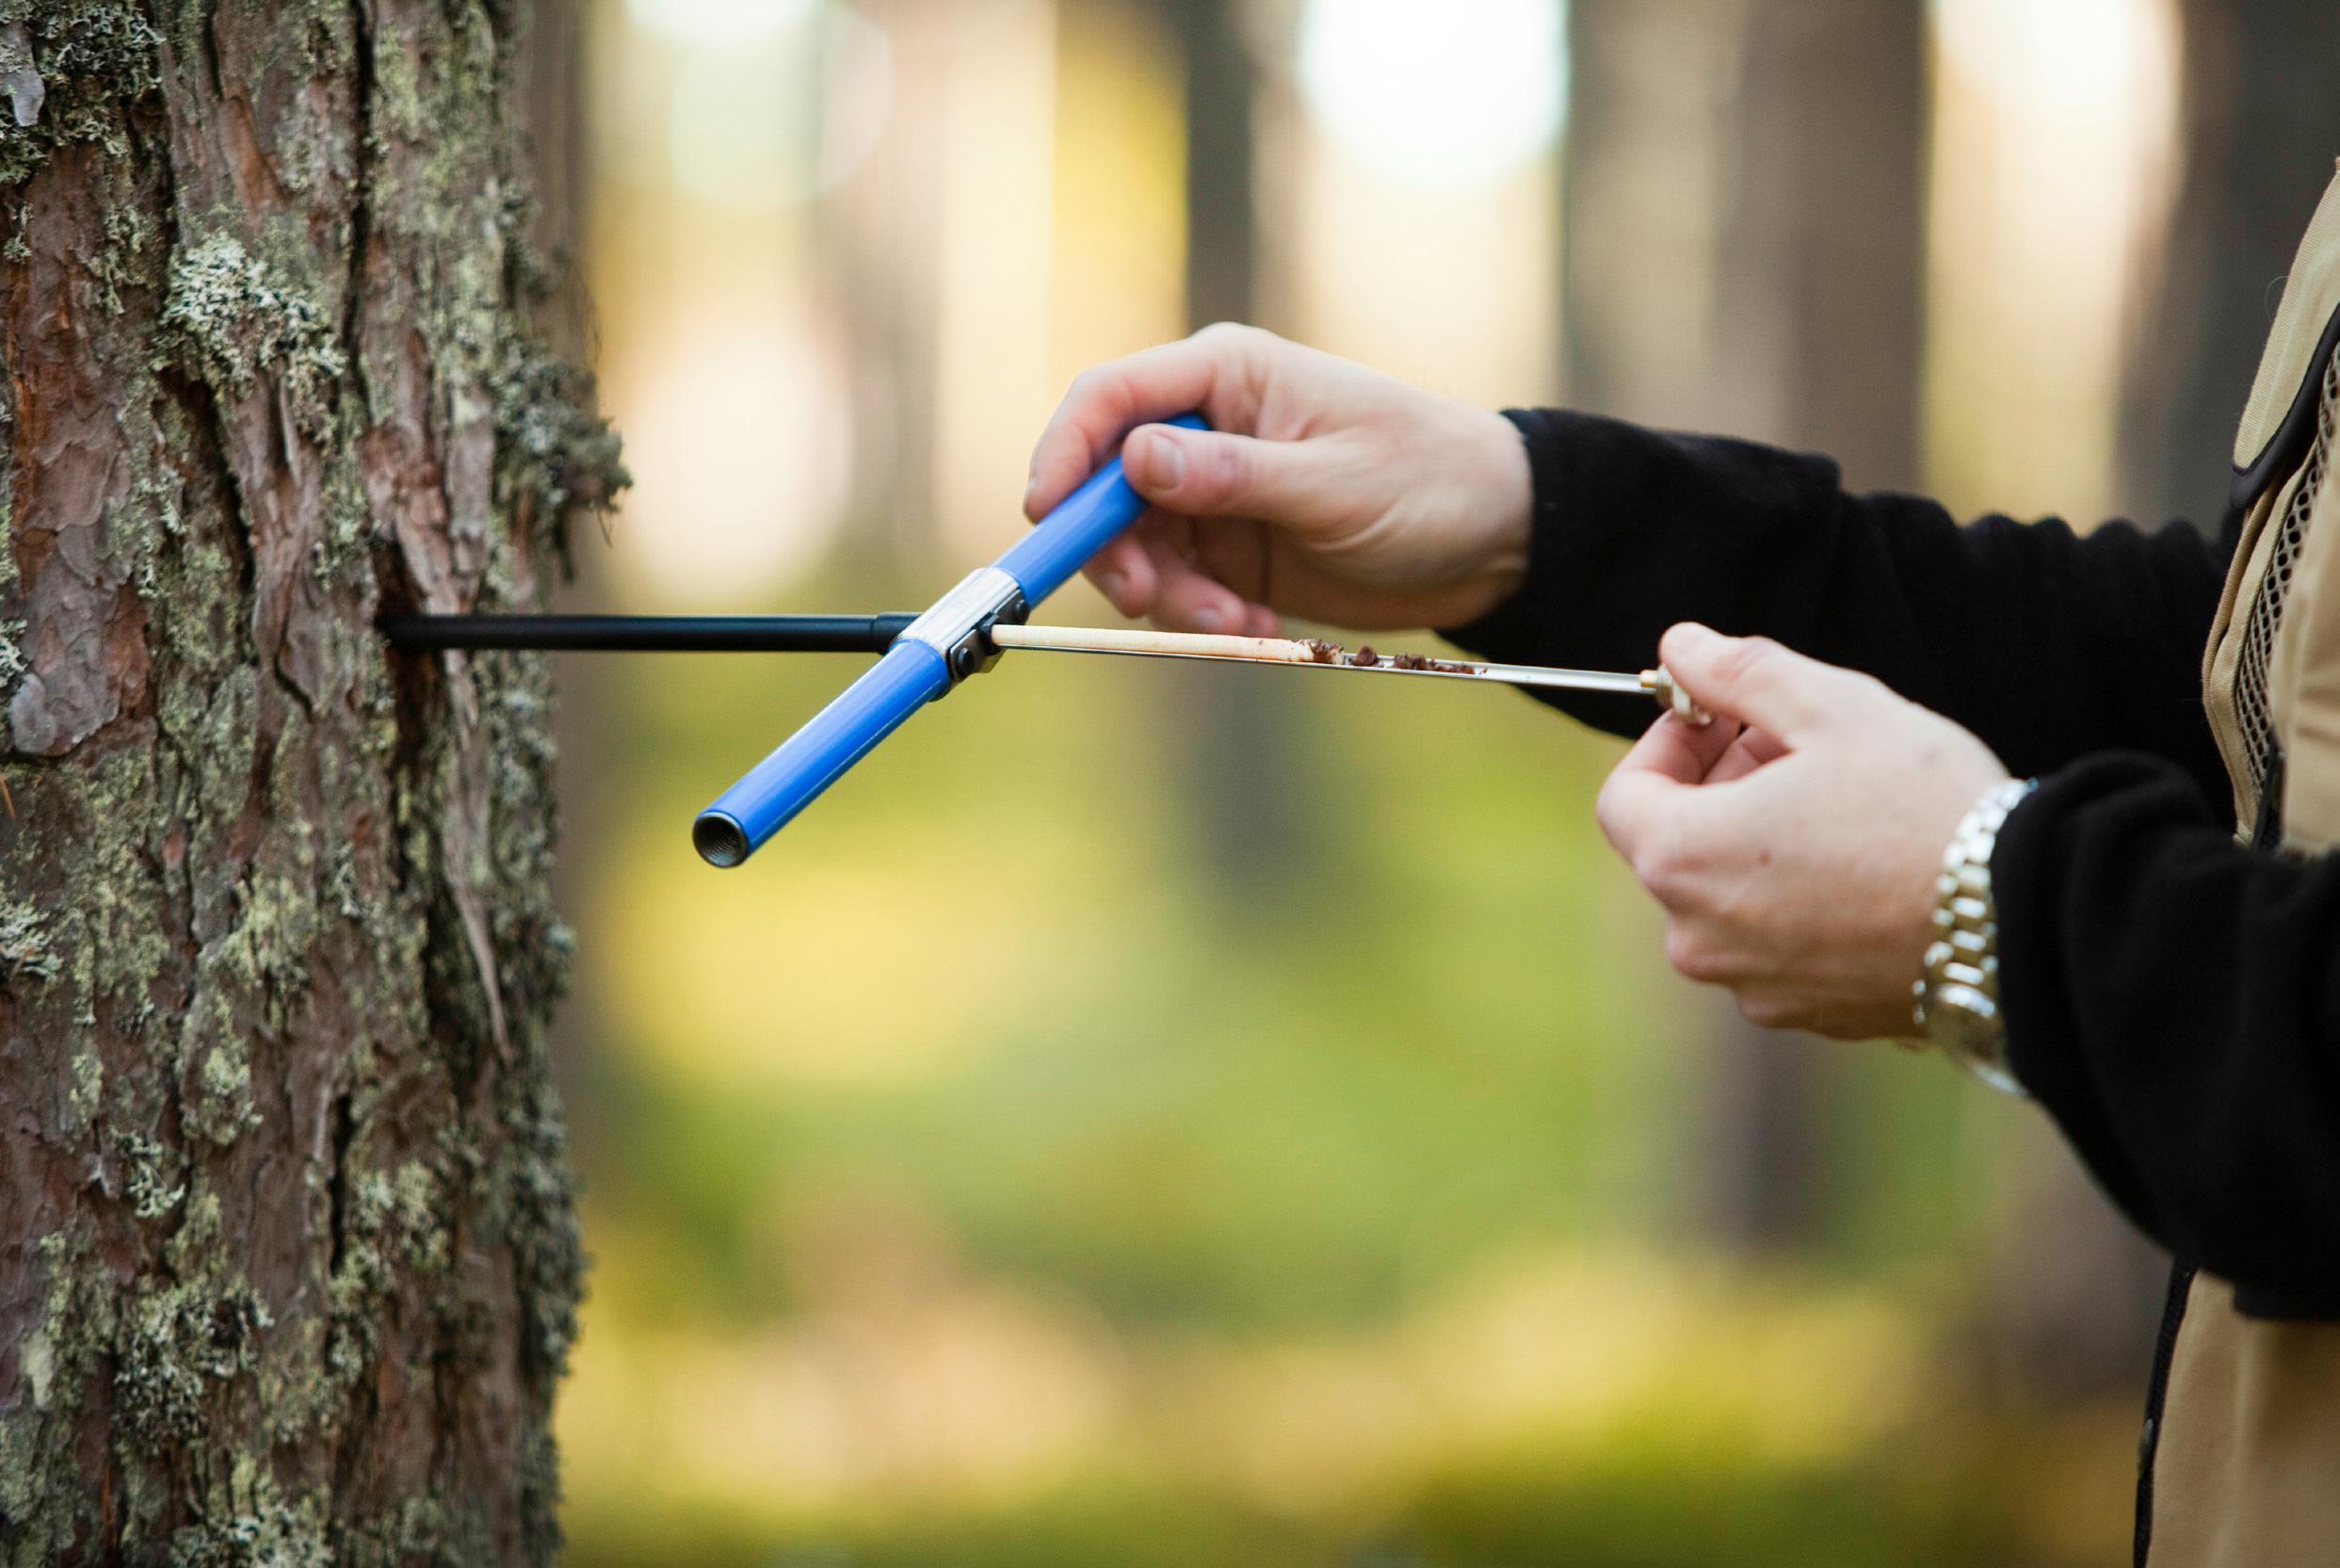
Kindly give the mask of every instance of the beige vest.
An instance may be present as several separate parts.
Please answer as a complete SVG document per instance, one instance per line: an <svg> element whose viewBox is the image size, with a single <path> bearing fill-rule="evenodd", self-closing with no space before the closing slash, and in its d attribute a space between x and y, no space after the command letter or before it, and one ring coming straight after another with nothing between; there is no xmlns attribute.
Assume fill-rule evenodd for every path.
<svg viewBox="0 0 2340 1568"><path fill-rule="evenodd" d="M2284 1568L2340 1563L2340 1323L2263 1321L2238 1315L2230 1285L2201 1273L2195 1277L2174 1348L2153 1464L2150 1568ZM2267 710L2284 760L2280 800L2286 850L2310 855L2340 846L2340 448L2322 471L2267 667ZM2273 446L2303 396L2312 420L2323 383L2327 330L2340 305L2340 178L2335 178L2315 215L2289 276L2237 438L2236 470L2251 470ZM2204 688L2210 721L2234 782L2237 819L2247 835L2260 810L2235 693L2249 616L2275 552L2280 524L2300 491L2308 463L2297 462L2261 493L2247 516L2205 655Z"/></svg>

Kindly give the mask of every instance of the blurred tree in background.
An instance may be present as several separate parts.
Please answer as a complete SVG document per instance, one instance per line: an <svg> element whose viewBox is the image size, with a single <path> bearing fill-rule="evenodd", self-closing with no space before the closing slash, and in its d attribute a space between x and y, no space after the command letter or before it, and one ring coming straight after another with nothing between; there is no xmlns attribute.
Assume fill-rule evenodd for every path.
<svg viewBox="0 0 2340 1568"><path fill-rule="evenodd" d="M1926 7L1921 0L1755 0L1719 5L1679 0L1577 0L1570 8L1574 95L1564 164L1569 394L1577 407L1668 428L1719 431L1835 456L1856 487L1914 489L1918 476L1923 260ZM1820 1242L1846 1179L1831 1159L1827 1121L1861 1110L1840 1104L1845 1081L1808 1042L1746 1026L1723 1002L1688 1144L1703 1221L1732 1246L1795 1250Z"/></svg>
<svg viewBox="0 0 2340 1568"><path fill-rule="evenodd" d="M2210 526L2219 514L2239 412L2301 227L2340 148L2340 98L2330 90L2332 63L2340 54L2340 13L2313 0L2175 0L2185 73L2176 202L2153 256L2149 296L2137 315L2122 428L2129 506L2148 521L2179 516Z"/></svg>
<svg viewBox="0 0 2340 1568"><path fill-rule="evenodd" d="M1231 908L1268 918L1289 912L1288 891L1306 884L1316 845L1295 728L1301 716L1288 687L1239 679L1200 667L1178 672L1190 693L1173 708L1187 736L1171 749L1186 775L1199 865ZM1237 0L1163 0L1183 66L1181 82L1185 126L1185 319L1189 331L1218 321L1255 321L1259 317L1255 105L1260 90L1246 7Z"/></svg>

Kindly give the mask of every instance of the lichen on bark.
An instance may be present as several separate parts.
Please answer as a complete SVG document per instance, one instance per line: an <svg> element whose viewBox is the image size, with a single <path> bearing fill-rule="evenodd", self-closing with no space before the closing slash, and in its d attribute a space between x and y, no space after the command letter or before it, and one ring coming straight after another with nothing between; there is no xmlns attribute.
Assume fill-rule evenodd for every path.
<svg viewBox="0 0 2340 1568"><path fill-rule="evenodd" d="M0 0L0 93L7 95L8 113L0 114L0 184L21 181L37 170L55 147L93 143L118 154L128 148L118 107L158 88L157 34L141 7L127 0Z"/></svg>
<svg viewBox="0 0 2340 1568"><path fill-rule="evenodd" d="M544 1031L572 943L550 902L551 688L542 660L523 655L399 660L371 629L385 608L526 606L575 513L609 502L626 481L588 379L547 349L530 314L546 265L526 247L524 133L513 87L525 8L501 1L0 0L0 648L8 811L0 811L0 1101L21 1109L0 1139L0 1562L541 1563L557 1549L550 1401L573 1337L584 1263Z"/></svg>
<svg viewBox="0 0 2340 1568"><path fill-rule="evenodd" d="M332 412L331 396L347 364L322 309L315 301L279 280L268 267L250 255L234 234L219 233L180 251L173 263L162 318L168 340L193 372L232 400L250 395L261 366L266 364L279 380L304 434L325 430Z"/></svg>

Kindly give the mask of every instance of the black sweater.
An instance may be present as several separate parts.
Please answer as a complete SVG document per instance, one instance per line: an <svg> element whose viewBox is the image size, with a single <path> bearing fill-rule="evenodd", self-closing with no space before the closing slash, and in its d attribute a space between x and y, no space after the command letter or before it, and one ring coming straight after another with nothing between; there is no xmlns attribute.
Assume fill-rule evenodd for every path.
<svg viewBox="0 0 2340 1568"><path fill-rule="evenodd" d="M1957 524L1936 504L1909 496L1846 494L1832 461L1743 443L1666 434L1590 415L1515 412L1534 470L1534 537L1525 586L1489 616L1445 635L1491 658L1599 668L1644 668L1668 624L1696 619L1729 634L1764 634L1816 658L1864 671L1975 731L2013 772L2043 780L2004 830L1993 860L2010 1064L2123 1211L2176 1254L2235 1282L2243 1309L2276 1316L2340 1316L2340 856L2303 861L2241 848L2221 817L2231 794L2200 701L2201 662L2230 549L2184 525L2148 533L2116 522L2080 538L2060 522ZM1650 720L1643 700L1546 693L1544 700L1611 734L1637 735Z"/></svg>

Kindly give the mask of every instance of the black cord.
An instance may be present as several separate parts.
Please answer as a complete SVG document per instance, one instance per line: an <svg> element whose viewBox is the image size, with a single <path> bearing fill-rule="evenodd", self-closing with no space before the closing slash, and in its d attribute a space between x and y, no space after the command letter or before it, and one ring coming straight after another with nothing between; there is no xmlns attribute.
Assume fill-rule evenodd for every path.
<svg viewBox="0 0 2340 1568"><path fill-rule="evenodd" d="M394 646L406 653L445 650L520 650L637 652L884 652L916 617L899 612L871 615L656 616L587 615L399 615L383 618L379 627Z"/></svg>

